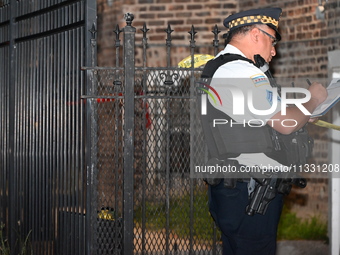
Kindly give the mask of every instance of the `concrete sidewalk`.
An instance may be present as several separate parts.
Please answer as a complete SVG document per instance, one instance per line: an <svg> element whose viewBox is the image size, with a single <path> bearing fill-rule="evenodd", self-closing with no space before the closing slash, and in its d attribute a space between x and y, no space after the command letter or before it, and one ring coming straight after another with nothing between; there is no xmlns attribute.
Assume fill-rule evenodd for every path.
<svg viewBox="0 0 340 255"><path fill-rule="evenodd" d="M301 240L297 241L278 241L277 246L277 251L276 255L326 255L330 254L329 251L329 245L327 244L323 241L314 241Z"/></svg>

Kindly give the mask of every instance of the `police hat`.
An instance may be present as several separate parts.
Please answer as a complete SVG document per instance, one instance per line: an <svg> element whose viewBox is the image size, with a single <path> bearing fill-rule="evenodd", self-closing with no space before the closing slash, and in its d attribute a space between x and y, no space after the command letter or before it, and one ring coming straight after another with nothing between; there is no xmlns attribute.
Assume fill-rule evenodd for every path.
<svg viewBox="0 0 340 255"><path fill-rule="evenodd" d="M236 28L243 26L257 24L264 24L275 30L277 39L281 41L281 37L278 31L278 26L279 20L282 10L281 8L263 8L259 9L253 9L233 14L226 18L223 23L225 27L229 28L229 32Z"/></svg>

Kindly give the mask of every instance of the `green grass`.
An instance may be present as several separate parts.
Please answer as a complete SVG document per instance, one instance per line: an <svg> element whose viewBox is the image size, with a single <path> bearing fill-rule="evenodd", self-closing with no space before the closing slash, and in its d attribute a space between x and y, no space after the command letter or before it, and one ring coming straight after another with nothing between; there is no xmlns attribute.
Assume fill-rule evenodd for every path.
<svg viewBox="0 0 340 255"><path fill-rule="evenodd" d="M208 200L206 190L203 189L194 191L193 212L190 211L190 195L186 194L179 198L174 198L169 201L169 212L167 216L166 211L166 203L157 203L147 202L145 206L146 220L146 227L148 230L161 231L165 229L168 224L172 234L175 234L182 238L188 238L190 235L190 227L192 226L193 236L197 239L209 242L213 239L213 221L208 211ZM322 221L319 217L314 216L307 219L303 219L299 218L285 206L280 221L278 231L278 240L328 240L327 233L327 223ZM135 222L136 226L141 226L142 212L142 208L140 207L135 209ZM192 222L190 222L191 214L193 218ZM217 238L219 238L219 232Z"/></svg>
<svg viewBox="0 0 340 255"><path fill-rule="evenodd" d="M167 223L173 234L183 238L190 236L190 228L192 225L192 235L197 239L208 241L212 240L214 230L213 229L213 221L208 210L208 201L206 191L202 190L203 191L195 191L194 199L192 205L193 210L190 212L191 204L189 194L185 195L180 198L174 198L169 201L169 211L166 215L166 202L158 203L146 202L146 227L150 230L161 230L166 229ZM142 208L140 207L135 210L135 222L137 226L141 226L142 212ZM190 218L194 219L190 222ZM218 234L217 238L219 238Z"/></svg>
<svg viewBox="0 0 340 255"><path fill-rule="evenodd" d="M29 238L31 231L30 231L28 235L23 239L21 238L17 240L19 250L17 254L20 255L33 255L33 252ZM11 251L8 241L3 235L3 231L5 226L3 223L0 223L0 255L9 255L14 253Z"/></svg>
<svg viewBox="0 0 340 255"><path fill-rule="evenodd" d="M3 255L10 255L10 250L8 242L8 240L4 238L3 233L4 225L2 222L0 225L0 254Z"/></svg>
<svg viewBox="0 0 340 255"><path fill-rule="evenodd" d="M328 241L327 230L327 222L322 221L319 217L315 216L305 219L298 218L295 213L289 211L288 207L284 207L281 218L279 223L278 232L278 239L281 240L321 240Z"/></svg>

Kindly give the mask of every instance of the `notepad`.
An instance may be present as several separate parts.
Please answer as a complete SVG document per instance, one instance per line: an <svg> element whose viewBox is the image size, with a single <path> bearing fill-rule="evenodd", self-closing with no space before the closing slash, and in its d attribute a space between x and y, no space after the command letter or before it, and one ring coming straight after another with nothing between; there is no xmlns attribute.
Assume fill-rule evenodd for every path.
<svg viewBox="0 0 340 255"><path fill-rule="evenodd" d="M337 79L333 79L330 83L327 88L328 96L324 102L317 107L314 111L311 116L311 118L319 117L324 115L336 104L340 101L340 80L338 77Z"/></svg>

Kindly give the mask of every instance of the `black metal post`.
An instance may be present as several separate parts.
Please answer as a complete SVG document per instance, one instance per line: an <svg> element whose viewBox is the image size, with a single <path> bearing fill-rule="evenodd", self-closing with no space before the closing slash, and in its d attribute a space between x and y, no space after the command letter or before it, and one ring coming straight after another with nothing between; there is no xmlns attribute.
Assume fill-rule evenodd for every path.
<svg viewBox="0 0 340 255"><path fill-rule="evenodd" d="M190 82L190 94L194 96L195 90L195 85L194 87L195 82L194 69L195 68L194 63L194 56L196 45L195 36L197 33L193 25L190 31L189 30L190 38L190 47L191 59ZM194 124L195 118L194 120L195 113L194 115L195 107L194 100L190 100L190 119L191 117L190 124L190 146L195 146L194 143L195 142L193 138L194 136L194 132L193 132L195 127ZM190 220L190 226L193 226L194 226L194 189L193 180L194 179L190 178ZM191 227L190 230L190 236L189 243L190 251L189 255L194 249L194 231L193 227ZM193 164L194 152L194 148L190 147L190 165ZM193 167L195 166L190 166Z"/></svg>
<svg viewBox="0 0 340 255"><path fill-rule="evenodd" d="M86 251L86 255L96 254L96 232L97 222L96 213L97 209L95 205L97 197L97 189L96 184L97 172L96 159L93 159L93 155L96 155L96 152L93 152L94 149L92 145L97 142L95 137L93 139L93 125L97 125L93 120L94 107L93 100L87 100L86 115L86 138L87 144L86 155L87 177L86 188L87 186L86 195L86 208L85 229ZM85 66L90 67L96 66L97 62L96 31L96 20L97 0L87 0L86 3L85 18L86 22L85 31ZM87 75L85 85L86 83L85 91L86 95L95 95L93 83L94 79L93 75L93 71L87 69L86 73Z"/></svg>
<svg viewBox="0 0 340 255"><path fill-rule="evenodd" d="M133 255L134 250L133 239L134 241L133 224L133 203L134 181L134 98L135 70L135 37L136 29L131 25L134 18L133 14L127 13L124 18L125 18L127 25L123 30L124 34L124 68L125 72L124 77L125 85L124 106L125 104L124 121L124 172L123 176L124 180L123 199L124 200L123 207L124 241L124 255Z"/></svg>
<svg viewBox="0 0 340 255"><path fill-rule="evenodd" d="M212 32L214 35L213 45L214 51L214 55L217 55L219 48L219 44L218 35L221 31L218 29L217 25L215 25L214 30Z"/></svg>
<svg viewBox="0 0 340 255"><path fill-rule="evenodd" d="M15 22L16 6L17 0L10 0L10 22L9 26L10 42L9 49L10 47L10 65L9 76L11 81L8 85L9 97L9 110L8 108L9 116L9 134L8 157L8 162L9 162L7 171L8 175L8 188L9 192L8 201L8 223L9 243L12 250L13 254L16 254L16 241L17 237L16 233L18 232L17 224L18 220L16 207L17 203L17 189L15 161L15 135L13 131L15 126L15 84L11 86L15 79L15 68L16 64L15 59L15 33L16 35L15 27L16 29Z"/></svg>
<svg viewBox="0 0 340 255"><path fill-rule="evenodd" d="M217 55L219 49L219 45L218 34L221 32L218 28L216 24L212 32L214 35L213 45L214 51L214 55ZM217 249L216 245L218 240L217 239L217 228L215 224L214 223L213 236L213 247L212 254L215 255L217 254Z"/></svg>
<svg viewBox="0 0 340 255"><path fill-rule="evenodd" d="M142 184L142 204L144 205L142 208L142 255L146 249L146 205L145 207L146 201L146 190L147 184L146 180L147 172L147 166L146 157L143 157L143 163ZM147 59L147 50L148 42L147 33L149 30L144 22L143 28L141 30L143 33L142 46L143 44L143 67L144 69L143 74L142 89L143 95L145 95L146 96L147 92L147 75L146 71ZM143 136L143 151L147 151L147 131L144 125ZM147 98L145 97L145 98L141 99L143 100L144 107L147 103ZM145 113L144 111L143 118L143 123L146 123L145 118Z"/></svg>

